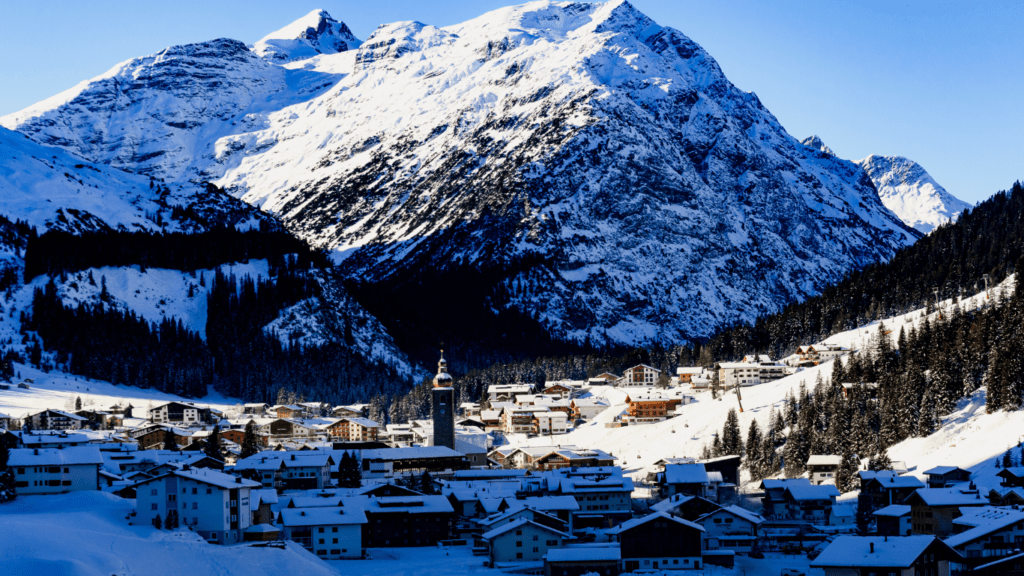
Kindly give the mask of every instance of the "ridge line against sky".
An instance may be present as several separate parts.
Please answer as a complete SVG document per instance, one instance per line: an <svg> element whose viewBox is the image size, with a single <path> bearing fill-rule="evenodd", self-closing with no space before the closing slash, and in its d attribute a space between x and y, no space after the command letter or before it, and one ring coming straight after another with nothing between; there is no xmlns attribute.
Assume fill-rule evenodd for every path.
<svg viewBox="0 0 1024 576"><path fill-rule="evenodd" d="M839 157L854 160L873 154L905 156L921 164L947 191L972 204L1024 177L1024 107L1020 103L1024 85L1024 2L950 3L919 0L897 3L879 1L812 3L790 0L767 3L750 0L723 0L711 3L692 0L632 0L631 4L663 26L675 27L706 48L740 89L753 91L797 140L816 133ZM86 3L51 0L32 0L5 6L0 19L0 115L15 112L102 73L124 60L155 53L167 46L227 37L251 43L319 7L346 24L363 40L381 23L411 20L442 26L452 25L517 2L494 0L388 0L370 3L341 0L306 0L284 3L261 0L178 1L173 3L131 3L120 0L96 0Z"/></svg>

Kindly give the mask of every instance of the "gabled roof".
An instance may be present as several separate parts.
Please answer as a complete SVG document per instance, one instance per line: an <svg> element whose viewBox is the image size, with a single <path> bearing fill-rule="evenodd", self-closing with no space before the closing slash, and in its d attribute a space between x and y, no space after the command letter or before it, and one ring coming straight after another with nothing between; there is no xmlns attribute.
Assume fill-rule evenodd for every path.
<svg viewBox="0 0 1024 576"><path fill-rule="evenodd" d="M664 477L664 481L669 484L702 484L708 482L708 475L703 464L693 463L688 464L669 464L665 466Z"/></svg>
<svg viewBox="0 0 1024 576"><path fill-rule="evenodd" d="M1024 521L1024 512L1015 510L1006 510L999 513L976 526L963 532L947 538L944 542L951 547L956 548L975 541L982 538L986 538L991 534L1007 528Z"/></svg>
<svg viewBox="0 0 1024 576"><path fill-rule="evenodd" d="M818 500L824 500L841 495L835 485L824 484L822 485L787 485L785 494L789 495L792 499L797 501Z"/></svg>
<svg viewBox="0 0 1024 576"><path fill-rule="evenodd" d="M887 489L924 488L925 484L918 478L911 476L893 476L884 477L875 477L867 481L867 486L878 484Z"/></svg>
<svg viewBox="0 0 1024 576"><path fill-rule="evenodd" d="M924 472L925 475L944 475L957 470L969 473L969 472L958 467L954 466L938 466Z"/></svg>
<svg viewBox="0 0 1024 576"><path fill-rule="evenodd" d="M79 415L59 410L51 409L46 409L39 412L32 414L32 416L48 412L64 417L75 420L84 421L88 418Z"/></svg>
<svg viewBox="0 0 1024 576"><path fill-rule="evenodd" d="M878 537L840 536L830 545L811 563L811 567L884 567L909 568L931 544L937 542L948 549L952 556L959 556L956 552L932 536Z"/></svg>
<svg viewBox="0 0 1024 576"><path fill-rule="evenodd" d="M9 451L8 467L43 466L98 465L103 465L103 459L98 447L91 445L86 446L73 446L60 449L50 448L34 448L14 449Z"/></svg>
<svg viewBox="0 0 1024 576"><path fill-rule="evenodd" d="M727 513L756 525L763 523L766 520L761 516L735 505L731 505L705 514L697 518L696 522L699 523L704 519L718 513L723 512Z"/></svg>
<svg viewBox="0 0 1024 576"><path fill-rule="evenodd" d="M306 526L318 526L366 524L367 520L364 510L353 502L346 501L349 506L324 507L316 508L283 508L278 515L282 525L289 527Z"/></svg>
<svg viewBox="0 0 1024 576"><path fill-rule="evenodd" d="M206 468L191 468L187 470L173 470L155 477L142 480L134 485L139 486L171 476L174 476L199 482L224 489L243 488L262 488L262 484L258 482L253 481L229 474Z"/></svg>
<svg viewBox="0 0 1024 576"><path fill-rule="evenodd" d="M568 538L568 534L538 523L528 519L521 519L516 521L499 527L483 534L479 537L486 540L490 540L508 532L529 525L546 532L563 537Z"/></svg>
<svg viewBox="0 0 1024 576"><path fill-rule="evenodd" d="M434 513L453 513L454 509L446 497L438 495L418 496L372 497L366 500L364 511L368 513L407 513L411 514Z"/></svg>
<svg viewBox="0 0 1024 576"><path fill-rule="evenodd" d="M806 464L808 466L831 466L829 465L839 466L842 462L842 456L838 455L810 455Z"/></svg>
<svg viewBox="0 0 1024 576"><path fill-rule="evenodd" d="M703 532L705 531L703 527L694 523L668 514L664 512L656 512L640 518L636 518L623 523L605 533L610 534L621 534L639 526L655 520L666 520Z"/></svg>
<svg viewBox="0 0 1024 576"><path fill-rule="evenodd" d="M759 489L765 490L780 489L785 489L791 486L811 486L809 479L805 478L797 478L793 479L763 479Z"/></svg>
<svg viewBox="0 0 1024 576"><path fill-rule="evenodd" d="M872 513L876 516L893 517L901 517L909 515L911 512L911 506L907 505L893 504L880 509Z"/></svg>
<svg viewBox="0 0 1024 576"><path fill-rule="evenodd" d="M962 489L955 487L949 488L920 488L906 498L905 503L910 503L918 499L927 506L976 506L988 504L987 500L982 499L979 491L973 490Z"/></svg>
<svg viewBox="0 0 1024 576"><path fill-rule="evenodd" d="M1024 467L1008 467L1010 468L1005 468L999 471L996 476L1004 478L1013 478L1015 479L1024 478Z"/></svg>

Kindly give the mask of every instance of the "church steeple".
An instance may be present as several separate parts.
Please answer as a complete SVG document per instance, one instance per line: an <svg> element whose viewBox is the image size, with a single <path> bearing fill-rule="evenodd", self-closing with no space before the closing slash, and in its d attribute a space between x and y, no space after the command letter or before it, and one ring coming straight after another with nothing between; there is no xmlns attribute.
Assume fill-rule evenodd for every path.
<svg viewBox="0 0 1024 576"><path fill-rule="evenodd" d="M434 387L449 387L452 385L453 379L447 372L447 363L443 355L443 350L441 350L441 356L438 365L438 372L434 379Z"/></svg>

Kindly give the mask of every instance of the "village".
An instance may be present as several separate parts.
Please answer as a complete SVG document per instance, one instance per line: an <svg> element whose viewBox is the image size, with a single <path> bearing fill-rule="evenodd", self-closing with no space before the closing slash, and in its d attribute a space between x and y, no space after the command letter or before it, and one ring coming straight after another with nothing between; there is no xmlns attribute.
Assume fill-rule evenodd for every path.
<svg viewBox="0 0 1024 576"><path fill-rule="evenodd" d="M434 378L431 419L383 426L367 418L366 405L330 406L313 401L288 405L244 404L227 411L179 400L141 408L130 405L45 410L17 415L0 414L3 441L19 499L97 490L134 503L129 525L192 531L211 545L259 545L290 540L324 561L368 559L381 549L426 547L459 549L485 567L508 573L571 576L593 573L609 575L639 571L726 569L781 555L801 559L806 570L849 573L1004 574L1024 560L1018 547L1024 536L1024 469L1011 460L999 473L1000 485L985 492L955 462L913 474L898 460L885 469L858 471L859 500L844 500L835 483L842 457L831 454L811 454L803 477L745 481L740 455L666 457L641 469L627 467L617 454L558 441L568 432L602 416L604 428L645 426L675 418L700 396L734 394L738 403L743 391L851 353L841 346L815 345L777 362L763 356L705 367L680 367L670 379L646 364L583 381L489 386L485 402L457 405L444 357ZM608 419L609 404L597 391L610 387L626 394L626 409ZM870 502L870 516L856 513L862 502ZM29 391L34 383L29 379L13 386Z"/></svg>

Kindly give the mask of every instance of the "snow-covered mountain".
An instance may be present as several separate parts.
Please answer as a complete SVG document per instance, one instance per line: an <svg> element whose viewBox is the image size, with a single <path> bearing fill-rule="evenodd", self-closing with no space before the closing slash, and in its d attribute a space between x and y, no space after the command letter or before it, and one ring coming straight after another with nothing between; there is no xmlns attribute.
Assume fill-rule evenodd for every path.
<svg viewBox="0 0 1024 576"><path fill-rule="evenodd" d="M801 144L817 150L826 154L834 157L836 156L832 150L816 135L812 135L801 141Z"/></svg>
<svg viewBox="0 0 1024 576"><path fill-rule="evenodd" d="M925 169L915 162L904 157L873 155L855 162L866 171L873 181L883 203L908 225L926 234L945 222L956 219L965 209L970 209L971 205L955 197L938 184Z"/></svg>
<svg viewBox="0 0 1024 576"><path fill-rule="evenodd" d="M361 43L352 33L345 24L334 19L324 10L317 9L302 18L277 31L269 34L254 44L253 50L256 54L275 61L284 62L306 59L322 54L334 54L358 48Z"/></svg>
<svg viewBox="0 0 1024 576"><path fill-rule="evenodd" d="M203 233L214 226L232 226L241 230L281 227L276 218L214 188L185 182L164 184L143 176L82 159L60 148L38 144L24 135L0 127L0 216L12 221L23 221L41 233L55 229L76 234L107 230ZM205 333L209 285L197 279L204 271L189 272L139 267L107 267L73 272L55 280L62 302L72 306L85 303L130 311L152 323L171 317L201 335ZM300 338L303 344L345 340L369 361L387 364L406 377L413 376L413 367L380 323L362 307L333 278L322 277L323 296L308 299L302 309L288 310L265 328L283 339ZM0 341L10 342L16 350L22 350L20 311L30 312L34 289L43 287L50 279L44 275L0 293ZM16 248L0 222L0 274L12 268L20 278L24 269L24 249ZM221 266L222 271L241 277L268 277L266 259L252 264ZM100 298L100 277L110 296ZM206 277L213 278L214 270L205 270Z"/></svg>
<svg viewBox="0 0 1024 576"><path fill-rule="evenodd" d="M345 273L363 283L415 277L426 269L456 281L465 269L485 270L498 280L481 291L495 309L512 308L535 318L557 337L598 342L636 343L707 335L718 326L748 319L815 293L850 270L888 257L920 236L882 205L866 174L854 164L811 149L791 137L754 94L733 87L709 54L679 31L658 25L624 0L602 4L538 2L498 10L445 29L411 21L382 25L359 48L279 65L228 40L171 48L155 56L135 59L64 94L0 120L42 142L65 146L95 160L174 180L214 179L240 198L280 216L288 227L314 244L333 250ZM270 36L297 38L293 31Z"/></svg>

